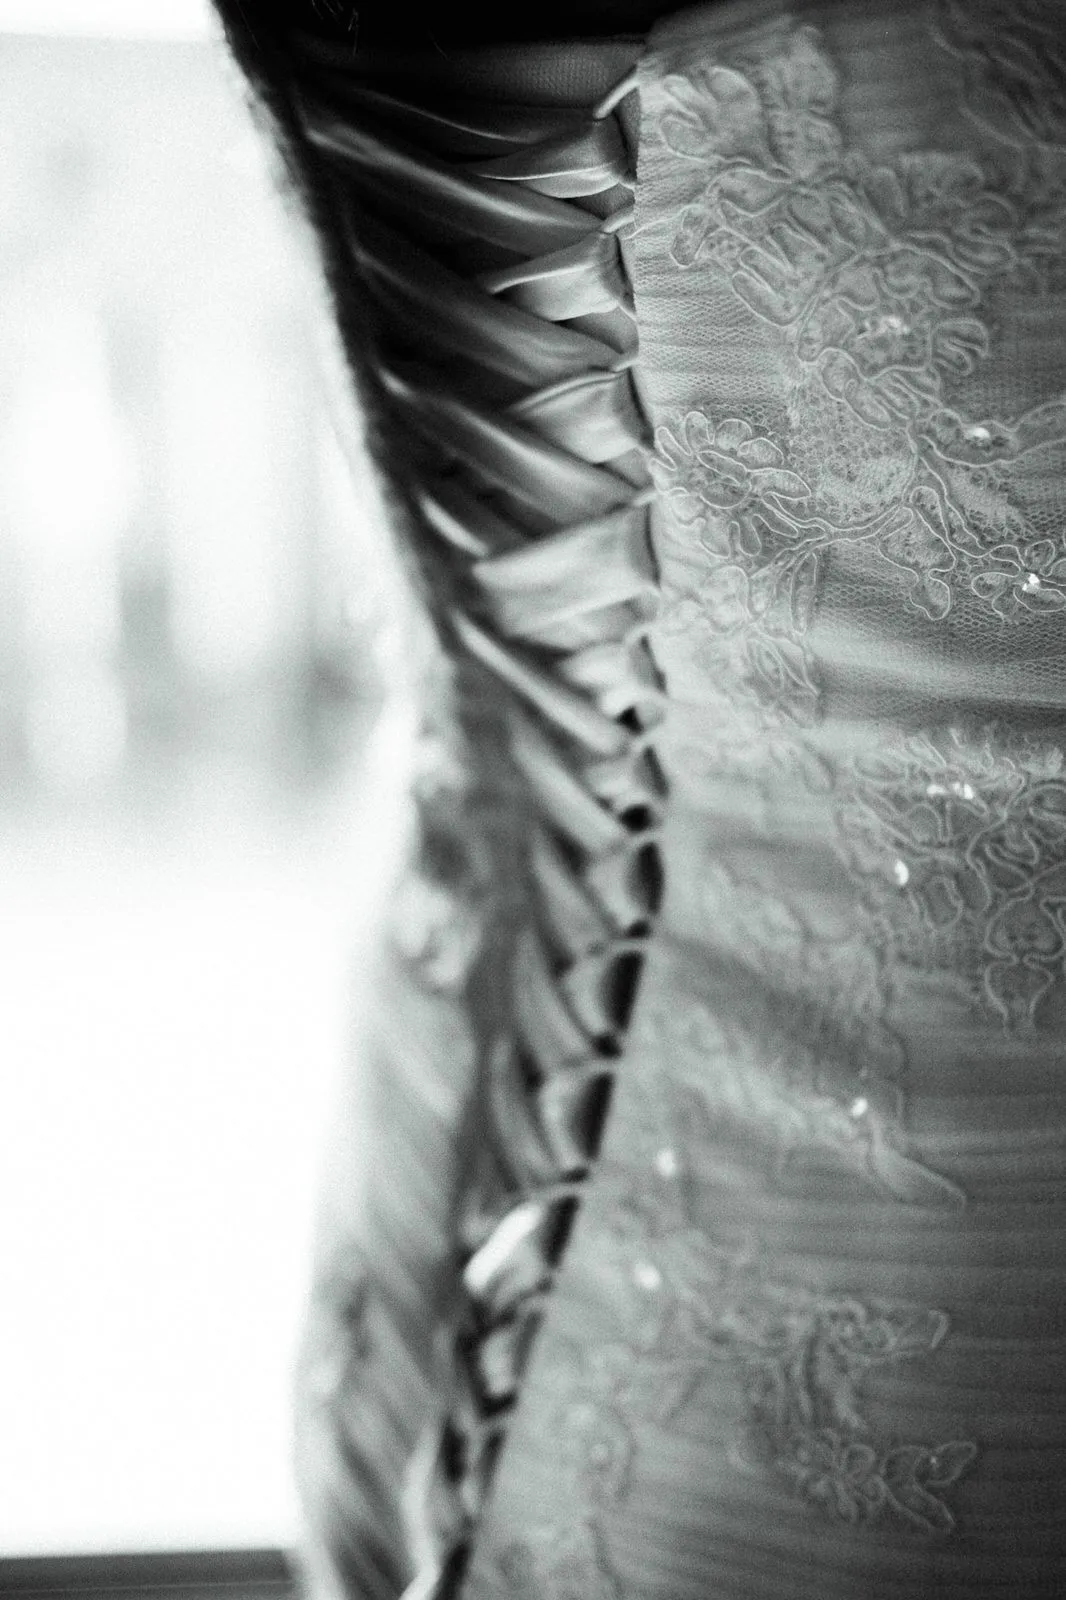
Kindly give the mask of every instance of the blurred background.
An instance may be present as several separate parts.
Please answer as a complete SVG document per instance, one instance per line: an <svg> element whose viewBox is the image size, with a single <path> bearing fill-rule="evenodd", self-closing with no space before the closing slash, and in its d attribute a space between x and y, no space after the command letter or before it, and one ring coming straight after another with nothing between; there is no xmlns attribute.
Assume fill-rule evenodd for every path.
<svg viewBox="0 0 1066 1600"><path fill-rule="evenodd" d="M380 849L367 847L383 803L363 769L395 770L378 709L390 611L368 487L348 463L322 371L324 300L306 239L286 211L204 0L0 0L0 1556L288 1545L298 1525L289 1465L289 1379L306 1279L319 1145L332 1085L345 1059L358 922Z"/></svg>

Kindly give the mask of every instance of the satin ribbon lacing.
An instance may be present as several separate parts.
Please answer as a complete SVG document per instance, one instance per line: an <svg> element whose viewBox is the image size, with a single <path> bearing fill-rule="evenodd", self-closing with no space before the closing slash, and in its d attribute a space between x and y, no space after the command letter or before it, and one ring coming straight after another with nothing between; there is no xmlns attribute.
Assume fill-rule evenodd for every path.
<svg viewBox="0 0 1066 1600"><path fill-rule="evenodd" d="M587 1176L597 1154L660 885L659 829L664 788L650 745L664 695L645 637L657 590L648 536L649 486L641 452L647 430L630 373L637 354L632 299L619 238L632 214L632 163L618 109L636 81L628 75L597 105L585 110L514 106L452 96L415 103L381 77L371 83L317 62L301 78L300 113L307 138L340 198L350 263L379 319L380 381L395 426L413 442L420 466L413 493L426 532L459 579L442 620L456 647L494 678L506 700L511 759L536 812L527 855L528 915L512 946L510 1026L486 1051L484 1087L493 1158L469 1193L461 1227L463 1304L456 1346L455 1391L426 1496L433 1549L407 1597L436 1600L457 1594L535 1334Z"/></svg>

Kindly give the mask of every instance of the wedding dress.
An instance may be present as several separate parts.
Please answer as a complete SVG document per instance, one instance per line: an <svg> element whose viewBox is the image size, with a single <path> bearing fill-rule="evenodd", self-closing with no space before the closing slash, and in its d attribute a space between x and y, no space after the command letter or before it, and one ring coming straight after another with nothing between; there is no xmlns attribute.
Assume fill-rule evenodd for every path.
<svg viewBox="0 0 1066 1600"><path fill-rule="evenodd" d="M335 233L333 275L407 541L442 639L417 855L396 902L371 1056L374 1175L320 1282L311 1365L334 1373L306 1406L324 1536L348 1593L532 1600L1023 1600L1066 1591L1066 762L1066 30L1060 6L1035 0L728 0L667 16L644 37L480 50L359 53L292 35L292 141Z"/></svg>

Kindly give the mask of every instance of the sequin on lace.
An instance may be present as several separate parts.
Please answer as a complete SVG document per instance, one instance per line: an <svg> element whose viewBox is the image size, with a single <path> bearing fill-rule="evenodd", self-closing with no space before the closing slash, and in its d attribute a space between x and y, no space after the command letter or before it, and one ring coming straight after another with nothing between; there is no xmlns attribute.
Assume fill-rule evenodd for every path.
<svg viewBox="0 0 1066 1600"><path fill-rule="evenodd" d="M823 1165L853 1174L878 1193L909 1204L960 1207L965 1199L957 1185L913 1157L906 1148L904 1102L905 1055L900 1041L886 1021L886 966L860 915L834 939L813 930L798 910L751 881L743 881L719 863L705 864L702 891L715 941L737 961L728 976L735 1004L727 1011L690 995L684 1006L644 1004L635 1029L634 1044L650 1058L669 1061L669 1070L656 1074L656 1111L649 1110L655 1140L672 1138L675 1124L688 1144L732 1126L742 1135L756 1134L770 1147L769 1176L786 1191L808 1167ZM662 1108L676 1107L676 1123L662 1121Z"/></svg>
<svg viewBox="0 0 1066 1600"><path fill-rule="evenodd" d="M818 696L804 640L827 551L847 544L867 544L902 580L906 603L932 620L945 619L962 592L1006 623L1066 606L1066 561L1048 515L1048 491L1066 462L1066 401L1055 398L1010 420L962 414L951 401L952 385L976 370L992 348L982 303L996 288L1037 278L1066 226L1062 185L1045 163L1006 189L971 156L919 150L880 166L844 143L837 123L838 77L815 29L792 25L780 49L701 67L666 83L673 108L660 118L660 138L694 170L692 199L682 213L671 251L678 268L721 276L751 315L778 330L791 370L787 444L764 438L747 419L694 413L660 433L658 477L680 520L695 528L708 553L712 576L694 598L732 670L737 649L745 651L737 681L754 706L806 723ZM956 35L960 12L948 6Z"/></svg>
<svg viewBox="0 0 1066 1600"><path fill-rule="evenodd" d="M748 1417L734 1440L733 1461L740 1471L770 1471L829 1517L852 1523L893 1521L930 1536L949 1535L956 1524L945 1495L973 1462L977 1448L968 1440L950 1440L932 1446L879 1437L862 1412L864 1378L876 1369L932 1357L949 1331L945 1313L817 1294L769 1275L754 1245L732 1254L716 1246L707 1229L690 1225L678 1210L672 1226L640 1196L617 1202L606 1225L602 1248L624 1259L634 1253L656 1265L662 1292L649 1300L632 1339L590 1347L558 1338L551 1343L549 1379L565 1397L553 1419L562 1445L558 1466L582 1504L625 1500L640 1432L651 1423L684 1433L688 1416L699 1415L702 1391L724 1364L731 1368L744 1396Z"/></svg>
<svg viewBox="0 0 1066 1600"><path fill-rule="evenodd" d="M972 1323L997 1308L941 1309L915 1267L915 1303L839 1286L847 1263L796 1261L771 1225L790 1201L842 1193L958 1271L973 1267L987 1213L962 1218L962 1189L918 1159L930 1121L908 1125L907 984L916 975L1025 1033L1066 973L1066 798L1059 743L1010 737L987 709L963 728L958 704L1003 705L1059 642L1066 605L1066 400L1055 356L1020 376L1003 334L1056 325L1066 282L1066 102L1060 7L1048 0L918 0L904 15L945 89L943 150L888 125L866 140L825 37L775 6L737 27L718 7L648 68L644 156L662 164L623 258L633 172L612 99L593 113L409 103L388 87L316 78L302 104L309 140L353 213L349 254L382 326L381 380L393 423L422 450L412 486L425 538L452 582L444 625L452 650L503 702L514 788L532 800L520 857L525 906L507 949L499 1023L483 1049L489 1156L463 1206L464 1298L455 1403L442 1436L433 1500L436 1552L419 1594L453 1595L497 1470L534 1335L541 1364L528 1401L555 1479L544 1522L492 1527L475 1561L474 1592L566 1600L619 1600L610 1535L641 1477L641 1438L737 1417L729 1468L760 1479L749 1505L779 1503L775 1483L830 1521L858 1564L839 1583L907 1571L907 1547L953 1532L957 1488L978 1452L953 1423L891 1427L892 1387L901 1367L941 1400L974 1357ZM662 784L652 750L688 780L680 723L726 800L685 908L702 973L627 1020L658 893ZM616 1057L630 1043L643 1073L619 1175L603 1162L584 1218L618 1321L594 1346L538 1325L578 1197L598 1152ZM411 960L430 989L458 995L495 937L474 894L440 895L446 872L407 911ZM642 313L676 366L654 406L648 359L634 388L635 324L625 265L656 239ZM765 1241L713 1213L701 1150L766 1208ZM697 380L681 351L681 312L699 321ZM1063 702L1061 676L1027 706L1031 720ZM863 6L840 7L843 66ZM730 1532L707 1534L708 1559L729 1556ZM670 677L671 712L661 730L660 662ZM658 423L647 455L639 393ZM649 500L661 570L653 570L646 537ZM976 1506L995 1493L992 1447ZM936 1062L953 1100L959 1062ZM991 663L1017 680L969 682ZM966 1593L962 1539L950 1592ZM464 881L481 882L476 848ZM876 1287L881 1263L857 1265Z"/></svg>
<svg viewBox="0 0 1066 1600"><path fill-rule="evenodd" d="M859 763L853 782L840 786L839 808L842 832L851 845L874 921L873 938L898 962L984 1006L1007 1025L1027 1029L1036 1022L1041 1002L1053 985L1066 979L1066 759L1059 745L1017 736L998 725L968 732L957 728L903 739ZM902 881L894 869L901 858L908 866Z"/></svg>

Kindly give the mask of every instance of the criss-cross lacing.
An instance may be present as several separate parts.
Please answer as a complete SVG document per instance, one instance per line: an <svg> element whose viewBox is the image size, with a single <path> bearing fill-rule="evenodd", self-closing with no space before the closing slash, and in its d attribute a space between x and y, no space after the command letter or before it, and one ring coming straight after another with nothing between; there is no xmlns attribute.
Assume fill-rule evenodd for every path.
<svg viewBox="0 0 1066 1600"><path fill-rule="evenodd" d="M456 1593L535 1330L587 1174L596 1154L660 882L657 837L663 789L649 741L661 707L661 685L645 639L655 588L647 529L648 482L640 450L646 432L631 374L637 339L618 232L630 216L631 161L617 107L634 85L629 77L592 109L511 106L456 93L407 97L388 71L361 72L305 47L298 91L303 130L340 206L349 260L377 317L378 377L393 424L414 442L419 467L410 491L426 533L454 579L439 617L454 646L494 679L505 702L510 758L536 817L521 866L530 894L510 949L508 1026L484 1042L483 1109L493 1153L472 1176L461 1219L462 1285L454 1396L428 1493L434 1550L412 1593L439 1596Z"/></svg>

